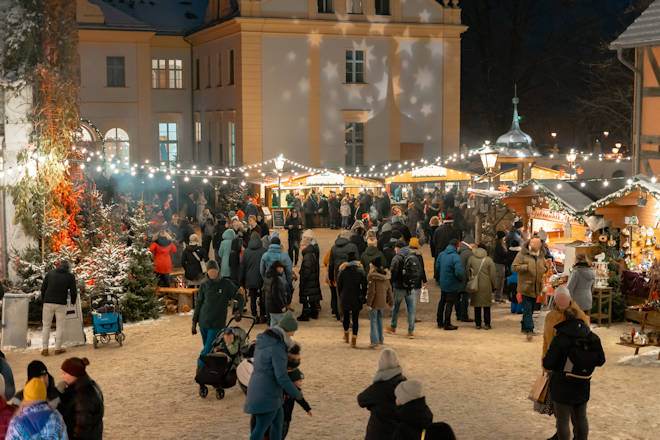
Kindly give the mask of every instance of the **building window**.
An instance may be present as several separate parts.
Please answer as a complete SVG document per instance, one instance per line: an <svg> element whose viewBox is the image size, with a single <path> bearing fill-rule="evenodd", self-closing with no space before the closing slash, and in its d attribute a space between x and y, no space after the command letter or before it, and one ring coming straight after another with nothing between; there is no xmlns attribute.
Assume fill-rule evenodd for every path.
<svg viewBox="0 0 660 440"><path fill-rule="evenodd" d="M229 166L236 166L236 148L235 127L235 123L230 121L229 126L229 135L230 149Z"/></svg>
<svg viewBox="0 0 660 440"><path fill-rule="evenodd" d="M375 4L376 14L379 15L390 15L390 1L388 0L375 0Z"/></svg>
<svg viewBox="0 0 660 440"><path fill-rule="evenodd" d="M202 136L202 125L200 121L195 121L195 142L201 142Z"/></svg>
<svg viewBox="0 0 660 440"><path fill-rule="evenodd" d="M213 163L212 148L212 144L210 140L208 142L208 161L209 163Z"/></svg>
<svg viewBox="0 0 660 440"><path fill-rule="evenodd" d="M195 89L198 90L200 89L200 61L198 57L196 60L195 58Z"/></svg>
<svg viewBox="0 0 660 440"><path fill-rule="evenodd" d="M365 52L362 50L346 50L346 83L353 84L351 83L356 83L360 84L365 82L364 80Z"/></svg>
<svg viewBox="0 0 660 440"><path fill-rule="evenodd" d="M363 12L363 0L345 0L347 1L346 10L348 14L362 14Z"/></svg>
<svg viewBox="0 0 660 440"><path fill-rule="evenodd" d="M174 89L183 89L183 83L182 72L183 74L182 60L174 60L170 59L168 62L168 70L169 84L169 88Z"/></svg>
<svg viewBox="0 0 660 440"><path fill-rule="evenodd" d="M359 166L364 164L364 123L357 123L351 122L345 124L345 166Z"/></svg>
<svg viewBox="0 0 660 440"><path fill-rule="evenodd" d="M210 88L211 86L211 56L207 56L206 58L207 76L207 86L205 87Z"/></svg>
<svg viewBox="0 0 660 440"><path fill-rule="evenodd" d="M230 85L234 85L235 73L235 69L234 50L230 50L229 53L229 80L228 84Z"/></svg>
<svg viewBox="0 0 660 440"><path fill-rule="evenodd" d="M318 13L333 13L333 0L318 0Z"/></svg>
<svg viewBox="0 0 660 440"><path fill-rule="evenodd" d="M167 88L174 89L183 89L183 69L182 60L174 59L152 59L152 88L157 89L163 89Z"/></svg>
<svg viewBox="0 0 660 440"><path fill-rule="evenodd" d="M130 145L128 133L120 128L112 128L104 135L104 142L105 160L109 162L115 163L119 162L121 168L129 168L129 163Z"/></svg>
<svg viewBox="0 0 660 440"><path fill-rule="evenodd" d="M177 123L159 123L159 156L161 162L175 162L177 159L178 150L177 131Z"/></svg>
<svg viewBox="0 0 660 440"><path fill-rule="evenodd" d="M218 81L217 85L218 87L222 87L222 55L218 53L217 58L218 77Z"/></svg>
<svg viewBox="0 0 660 440"><path fill-rule="evenodd" d="M223 143L220 143L219 146L219 161L220 163L224 163L225 162L224 153Z"/></svg>
<svg viewBox="0 0 660 440"><path fill-rule="evenodd" d="M125 58L122 56L107 56L106 59L106 71L107 87L125 87Z"/></svg>

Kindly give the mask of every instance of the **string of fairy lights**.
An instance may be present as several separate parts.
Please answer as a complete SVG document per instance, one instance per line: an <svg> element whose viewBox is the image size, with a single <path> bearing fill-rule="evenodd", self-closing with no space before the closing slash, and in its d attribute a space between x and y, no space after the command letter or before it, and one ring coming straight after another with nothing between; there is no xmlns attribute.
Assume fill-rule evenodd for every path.
<svg viewBox="0 0 660 440"><path fill-rule="evenodd" d="M434 159L409 160L362 166L330 168L319 168L306 165L282 156L247 165L229 166L213 166L199 167L194 164L185 166L180 162L159 162L153 163L149 160L130 164L127 159L123 162L114 156L107 160L101 151L90 151L86 148L78 148L74 146L72 149L78 158L64 160L64 167L71 163L78 164L81 170L93 170L100 173L140 175L151 179L157 175L164 176L166 180L174 182L177 177L182 177L184 182L188 182L192 179L201 179L205 184L211 179L221 179L221 183L225 184L231 179L240 179L244 186L248 180L261 180L270 176L281 177L287 173L296 177L302 173L316 174L321 173L331 173L356 178L382 179L431 166L451 168L451 164L458 163L479 154L479 150L472 150L465 154L454 153L444 157L439 156ZM4 162L0 162L0 178L21 175L26 172L32 175L37 166L49 158L33 153L32 159L23 164L6 167ZM613 160L618 163L632 158L618 155L585 153L576 153L576 158L583 161L594 160ZM275 166L278 159L285 165L280 168ZM606 187L607 180L600 179Z"/></svg>

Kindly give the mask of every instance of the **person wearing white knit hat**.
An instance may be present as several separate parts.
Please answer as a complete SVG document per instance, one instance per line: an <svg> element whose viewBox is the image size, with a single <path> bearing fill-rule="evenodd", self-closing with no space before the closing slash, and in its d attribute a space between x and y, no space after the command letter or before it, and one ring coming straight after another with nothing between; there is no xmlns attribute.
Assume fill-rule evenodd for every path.
<svg viewBox="0 0 660 440"><path fill-rule="evenodd" d="M378 370L371 385L358 395L357 399L360 407L370 410L370 416L366 431L365 440L378 440L392 437L392 433L396 430L397 410L396 399L394 393L395 389L401 382L405 381L397 354L394 350L387 348L382 351L378 363Z"/></svg>
<svg viewBox="0 0 660 440"><path fill-rule="evenodd" d="M431 426L433 419L433 415L425 400L424 392L422 382L415 380L407 380L400 383L395 390L396 402L398 406L397 414L399 422L393 438L397 440L421 438L422 432Z"/></svg>

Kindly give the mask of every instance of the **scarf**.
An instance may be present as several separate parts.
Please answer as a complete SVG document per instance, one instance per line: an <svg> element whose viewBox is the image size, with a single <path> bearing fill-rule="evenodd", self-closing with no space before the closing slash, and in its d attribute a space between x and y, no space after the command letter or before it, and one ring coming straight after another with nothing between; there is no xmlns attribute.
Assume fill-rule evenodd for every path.
<svg viewBox="0 0 660 440"><path fill-rule="evenodd" d="M377 371L376 375L374 376L373 383L387 381L398 375L402 374L402 368L399 366L396 367Z"/></svg>
<svg viewBox="0 0 660 440"><path fill-rule="evenodd" d="M287 351L291 349L295 344L295 343L291 338L288 333L284 331L281 327L280 327L276 325L271 327L270 328L270 329L278 334L278 335L282 337L282 340L285 344L287 348Z"/></svg>

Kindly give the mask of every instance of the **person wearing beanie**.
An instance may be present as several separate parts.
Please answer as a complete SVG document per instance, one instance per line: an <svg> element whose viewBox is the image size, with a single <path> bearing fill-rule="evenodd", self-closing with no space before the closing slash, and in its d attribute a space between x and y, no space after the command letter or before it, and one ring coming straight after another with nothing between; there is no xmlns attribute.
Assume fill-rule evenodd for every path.
<svg viewBox="0 0 660 440"><path fill-rule="evenodd" d="M47 395L46 386L40 378L33 378L26 385L24 389L24 399L20 407L17 415L12 419L7 428L6 435L2 438L11 439L32 439L67 440L67 428L62 414L48 406L46 399Z"/></svg>
<svg viewBox="0 0 660 440"><path fill-rule="evenodd" d="M495 264L496 276L495 301L499 303L505 303L504 294L504 288L506 280L506 275L508 268L508 258L505 243L506 233L503 231L497 231L495 245L493 260Z"/></svg>
<svg viewBox="0 0 660 440"><path fill-rule="evenodd" d="M104 401L100 387L90 377L85 370L89 364L88 358L74 358L66 359L61 367L62 373L62 379L65 383L66 387L63 393L59 409L65 421L69 439L74 440L101 440L103 431Z"/></svg>
<svg viewBox="0 0 660 440"><path fill-rule="evenodd" d="M401 239L395 246L396 254L391 263L390 268L394 300L391 322L386 328L389 333L394 334L397 328L399 310L402 302L405 301L407 312L408 327L407 338L414 338L414 333L416 306L419 292L421 288L426 286L427 280L424 268L423 259L417 248L419 242L417 238L413 237L410 241L412 246L407 246Z"/></svg>
<svg viewBox="0 0 660 440"><path fill-rule="evenodd" d="M34 360L27 366L27 377L28 382L35 378L40 378L45 384L47 391L47 397L46 399L48 404L51 408L56 409L61 401L61 394L55 385L54 379L48 371L46 366L42 361ZM24 391L19 391L14 397L9 400L9 404L16 406L20 405L24 398Z"/></svg>
<svg viewBox="0 0 660 440"><path fill-rule="evenodd" d="M288 434L292 418L295 403L298 403L309 416L312 416L312 409L310 404L304 398L297 400L285 393L284 398L283 410L284 412L284 418L282 438L284 440ZM304 375L300 369L296 367L297 368L288 368L288 375L290 379L299 390L301 390L304 382Z"/></svg>
<svg viewBox="0 0 660 440"><path fill-rule="evenodd" d="M417 439L421 438L423 432L432 425L433 415L425 400L422 382L415 380L405 380L398 384L394 391L397 407L397 417L399 422L394 432L393 440L402 440Z"/></svg>
<svg viewBox="0 0 660 440"><path fill-rule="evenodd" d="M203 253L200 240L197 234L190 235L190 244L183 251L181 262L182 267L184 268L185 278L190 284L198 285L204 277L204 272L202 268L202 262L206 260L207 256Z"/></svg>
<svg viewBox="0 0 660 440"><path fill-rule="evenodd" d="M466 274L465 279L459 291L456 306L456 320L463 322L474 322L474 320L469 317L469 311L470 295L466 290L466 284L469 278L468 262L473 253L472 247L474 246L474 240L471 234L467 234L465 239L461 243L458 251L463 267L464 274Z"/></svg>
<svg viewBox="0 0 660 440"><path fill-rule="evenodd" d="M387 348L381 352L378 364L378 369L372 384L357 396L358 406L370 410L370 417L367 426L365 440L372 440L391 439L397 424L397 407L394 392L396 388L401 382L406 380L399 362L398 356L394 350Z"/></svg>
<svg viewBox="0 0 660 440"><path fill-rule="evenodd" d="M279 261L282 265L284 269L280 277L284 286L286 288L287 302L286 300L287 306L291 301L291 295L293 291L293 282L298 279L294 272L292 271L293 265L291 260L287 253L282 250L281 239L278 235L273 234L273 236L267 250L262 256L260 264L260 272L265 281L268 272L271 266L275 261Z"/></svg>
<svg viewBox="0 0 660 440"><path fill-rule="evenodd" d="M207 276L199 288L192 321L192 334L197 335L197 324L199 324L203 347L197 362L200 368L202 364L201 356L206 355L213 350L213 342L226 325L228 306L233 305L234 314L240 315L244 304L244 297L238 290L236 285L229 279L219 276L218 264L211 259L207 266Z"/></svg>
<svg viewBox="0 0 660 440"><path fill-rule="evenodd" d="M356 348L357 338L359 326L359 314L366 300L367 286L367 280L365 272L362 266L358 260L358 255L354 252L350 252L346 261L340 265L337 280L337 290L340 298L343 318L344 342L349 343L349 328L352 328L351 347Z"/></svg>
<svg viewBox="0 0 660 440"><path fill-rule="evenodd" d="M370 264L376 260L378 260L378 266L383 268L387 264L385 256L378 248L378 241L375 237L367 239L367 247L360 259L360 261L365 270L369 270Z"/></svg>
<svg viewBox="0 0 660 440"><path fill-rule="evenodd" d="M251 431L250 440L262 440L266 431L270 429L270 439L282 439L284 418L283 401L284 392L296 400L303 400L303 395L289 377L287 372L288 352L296 344L291 338L297 330L298 324L293 314L288 310L281 319L278 325L273 326L257 336L253 364L253 371L249 381L244 409L245 413L253 415L255 422Z"/></svg>

